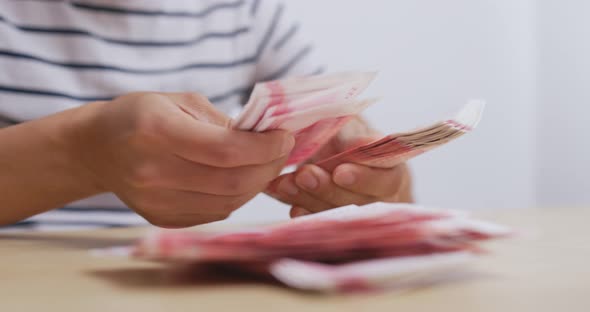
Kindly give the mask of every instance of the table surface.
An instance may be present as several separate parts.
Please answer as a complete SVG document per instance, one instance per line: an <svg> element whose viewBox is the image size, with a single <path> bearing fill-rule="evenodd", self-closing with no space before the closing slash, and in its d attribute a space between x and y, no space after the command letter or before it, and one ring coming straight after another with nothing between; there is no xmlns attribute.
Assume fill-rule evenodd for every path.
<svg viewBox="0 0 590 312"><path fill-rule="evenodd" d="M522 232L517 238L492 243L487 246L492 253L481 258L468 268L460 279L404 293L387 292L350 295L317 295L291 290L276 284L200 274L181 274L159 264L135 261L123 258L99 258L88 253L90 249L130 243L147 229L122 229L85 232L0 234L0 306L2 311L190 311L367 311L378 310L399 311L561 311L590 311L590 209L525 209L475 213L480 217L512 226Z"/></svg>

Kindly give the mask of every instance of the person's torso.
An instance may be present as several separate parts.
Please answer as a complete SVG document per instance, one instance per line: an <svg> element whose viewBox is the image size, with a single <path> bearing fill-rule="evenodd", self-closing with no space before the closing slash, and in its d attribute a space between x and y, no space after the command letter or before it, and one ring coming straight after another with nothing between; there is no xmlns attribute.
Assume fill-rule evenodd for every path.
<svg viewBox="0 0 590 312"><path fill-rule="evenodd" d="M92 101L108 99L122 94L136 91L199 92L204 94L223 110L243 101L243 97L254 81L258 34L252 30L251 1L222 1L216 0L184 1L147 1L143 0L119 1L37 1L1 0L0 8L0 115L4 122L14 122L33 119Z"/></svg>
<svg viewBox="0 0 590 312"><path fill-rule="evenodd" d="M309 58L310 44L297 40L298 24L284 17L283 4L279 1L255 0L179 0L163 1L139 0L0 0L0 128L41 117L97 100L107 100L126 93L139 91L174 92L198 92L205 95L221 110L229 114L238 110L256 81L274 79L291 74L309 74L321 71ZM145 220L134 214L112 194L103 194L71 204L61 209L35 216L14 226L25 229L64 229L145 224Z"/></svg>

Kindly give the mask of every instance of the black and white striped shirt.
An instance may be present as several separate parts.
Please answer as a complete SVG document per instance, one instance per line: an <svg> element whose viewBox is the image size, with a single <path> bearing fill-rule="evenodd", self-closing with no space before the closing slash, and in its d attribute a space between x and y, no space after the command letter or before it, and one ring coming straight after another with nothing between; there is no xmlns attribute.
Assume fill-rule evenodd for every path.
<svg viewBox="0 0 590 312"><path fill-rule="evenodd" d="M34 119L97 100L105 100L133 91L201 92L223 111L230 114L243 104L254 82L280 78L289 75L305 75L319 73L322 69L313 62L312 47L300 33L298 24L289 16L284 3L278 0L79 0L0 0L0 127ZM36 216L11 227L18 228L54 229L145 224L144 220L134 214L112 195L107 194L75 203L68 207Z"/></svg>

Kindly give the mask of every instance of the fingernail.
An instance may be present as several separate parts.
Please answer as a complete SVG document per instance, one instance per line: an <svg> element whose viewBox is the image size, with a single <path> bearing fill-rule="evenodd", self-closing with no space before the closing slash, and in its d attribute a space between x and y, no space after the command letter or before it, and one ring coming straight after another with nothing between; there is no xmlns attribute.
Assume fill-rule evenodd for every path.
<svg viewBox="0 0 590 312"><path fill-rule="evenodd" d="M318 179L310 172L309 171L305 171L303 172L302 172L296 176L296 180L297 184L306 189L311 190L312 190L318 187L319 183Z"/></svg>
<svg viewBox="0 0 590 312"><path fill-rule="evenodd" d="M293 196L298 194L299 191L297 187L290 178L284 178L280 183L278 187L279 192L284 194Z"/></svg>
<svg viewBox="0 0 590 312"><path fill-rule="evenodd" d="M356 177L354 173L349 171L350 170L340 169L342 170L337 170L334 174L334 181L336 184L343 185L353 185L356 181Z"/></svg>
<svg viewBox="0 0 590 312"><path fill-rule="evenodd" d="M281 153L282 155L286 155L290 153L293 148L295 144L295 140L293 136L291 135L287 135L286 139L283 142Z"/></svg>

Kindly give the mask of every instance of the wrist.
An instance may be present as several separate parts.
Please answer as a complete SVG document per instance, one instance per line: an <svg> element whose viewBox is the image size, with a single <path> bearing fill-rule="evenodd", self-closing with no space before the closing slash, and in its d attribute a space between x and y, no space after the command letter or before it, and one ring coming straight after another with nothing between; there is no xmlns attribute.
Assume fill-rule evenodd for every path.
<svg viewBox="0 0 590 312"><path fill-rule="evenodd" d="M81 164L76 155L75 139L81 125L84 108L69 110L40 119L5 128L0 131L0 166L2 170L0 177L0 188L2 192L0 212L0 225L13 223L31 216L102 192L89 173Z"/></svg>
<svg viewBox="0 0 590 312"><path fill-rule="evenodd" d="M94 195L108 191L99 184L96 176L88 167L83 160L82 153L91 148L87 145L92 143L92 139L88 137L89 130L92 126L92 122L102 105L101 102L87 104L60 114L61 119L57 124L55 134L52 140L57 149L61 151L64 162L63 164L72 180L77 182L79 186L79 192L83 193L85 197Z"/></svg>

